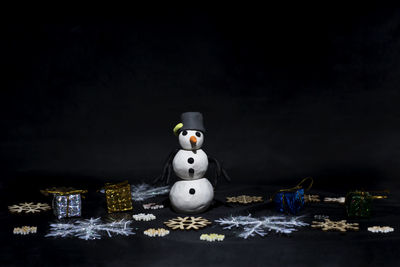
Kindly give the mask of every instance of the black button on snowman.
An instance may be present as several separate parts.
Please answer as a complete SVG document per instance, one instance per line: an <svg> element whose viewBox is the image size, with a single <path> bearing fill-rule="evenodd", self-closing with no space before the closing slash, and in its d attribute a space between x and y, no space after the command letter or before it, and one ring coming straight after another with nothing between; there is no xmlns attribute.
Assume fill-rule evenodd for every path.
<svg viewBox="0 0 400 267"><path fill-rule="evenodd" d="M174 172L181 179L174 183L171 189L169 197L172 208L179 213L192 214L203 212L209 207L212 202L214 195L214 188L207 178L204 177L209 165L209 161L216 163L216 173L215 182L221 174L229 181L229 178L218 162L214 159L207 156L205 152L201 149L204 141L204 137L205 129L203 123L203 117L201 113L197 112L186 112L181 115L181 123L175 126L174 130L174 134L178 136L179 142L181 148L171 154L164 167L163 174L157 180L164 180L168 183L171 173L171 165Z"/></svg>

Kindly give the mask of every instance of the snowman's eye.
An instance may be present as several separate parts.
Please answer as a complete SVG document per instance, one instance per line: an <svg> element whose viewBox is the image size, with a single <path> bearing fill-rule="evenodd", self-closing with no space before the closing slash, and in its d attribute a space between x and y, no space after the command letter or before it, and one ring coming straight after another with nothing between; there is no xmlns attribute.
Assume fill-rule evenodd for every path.
<svg viewBox="0 0 400 267"><path fill-rule="evenodd" d="M187 131L185 129L182 133L183 136L186 136L187 135Z"/></svg>
<svg viewBox="0 0 400 267"><path fill-rule="evenodd" d="M196 136L199 137L201 137L201 133L200 132L196 132Z"/></svg>

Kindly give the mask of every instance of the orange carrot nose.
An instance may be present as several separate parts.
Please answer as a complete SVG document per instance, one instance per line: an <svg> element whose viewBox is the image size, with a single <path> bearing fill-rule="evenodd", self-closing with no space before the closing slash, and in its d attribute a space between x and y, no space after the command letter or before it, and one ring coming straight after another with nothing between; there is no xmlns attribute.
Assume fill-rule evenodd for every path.
<svg viewBox="0 0 400 267"><path fill-rule="evenodd" d="M191 136L190 138L190 142L193 144L196 144L197 142L197 138L195 136Z"/></svg>

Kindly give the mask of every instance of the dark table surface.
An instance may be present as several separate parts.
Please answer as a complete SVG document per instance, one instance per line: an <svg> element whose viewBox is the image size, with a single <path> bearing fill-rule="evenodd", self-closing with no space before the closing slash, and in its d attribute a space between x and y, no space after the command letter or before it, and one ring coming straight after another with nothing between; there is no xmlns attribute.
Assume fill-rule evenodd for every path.
<svg viewBox="0 0 400 267"><path fill-rule="evenodd" d="M1 235L2 245L0 261L2 266L79 266L83 265L94 266L362 266L399 266L400 240L399 230L400 214L400 204L396 194L392 193L388 199L374 201L374 213L370 219L352 219L347 221L360 223L360 230L356 232L349 231L345 233L333 232L326 232L306 226L289 235L278 234L271 232L265 237L256 236L245 239L237 237L238 231L223 230L217 223L197 231L187 231L171 230L170 234L162 238L150 238L143 234L144 229L164 227L163 222L178 215L169 208L167 196L157 197L146 202L166 203L166 208L157 210L143 210L141 202L134 202L134 211L123 213L129 216L135 213L153 213L158 219L147 222L132 222L136 234L131 236L105 236L100 240L87 241L76 238L49 238L45 236L49 229L49 224L56 221L52 211L33 215L14 215L7 212L7 206L27 201L38 201L50 203L50 197L43 196L38 192L46 185L46 181L34 183L21 179L6 184L3 189L1 215ZM232 215L248 215L259 216L277 214L271 206L265 203L244 205L226 205L225 197L246 194L267 197L276 190L278 186L234 184L220 184L216 190L214 205L210 210L200 215L212 221ZM106 181L93 179L89 181L80 180L81 186L90 190L83 202L83 218L100 217L107 219L106 206L104 196L95 191ZM327 215L333 220L346 219L344 207L338 204L321 203L309 203L299 215L304 216L303 221L310 224L316 214ZM13 228L22 225L38 226L38 233L24 236L12 234ZM225 235L224 242L206 242L199 239L201 233L220 233ZM395 227L395 232L384 234L375 234L367 231L367 227L376 225ZM321 191L315 186L309 193L335 197L344 196L345 190L335 190L335 192Z"/></svg>

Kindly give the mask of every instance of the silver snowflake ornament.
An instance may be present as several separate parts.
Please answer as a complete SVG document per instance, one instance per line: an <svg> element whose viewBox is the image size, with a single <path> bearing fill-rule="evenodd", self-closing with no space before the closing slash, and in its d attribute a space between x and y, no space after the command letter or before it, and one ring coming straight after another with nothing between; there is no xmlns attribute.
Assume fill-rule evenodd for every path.
<svg viewBox="0 0 400 267"><path fill-rule="evenodd" d="M154 187L148 184L142 183L143 184L133 185L132 184L131 189L132 199L134 201L143 201L154 197L159 195L163 195L169 193L170 189L170 187L168 186Z"/></svg>
<svg viewBox="0 0 400 267"><path fill-rule="evenodd" d="M277 216L266 216L257 218L250 215L246 216L232 216L225 218L218 219L214 221L225 229L242 228L241 233L237 236L247 239L248 237L252 237L256 235L263 236L267 235L271 231L278 233L290 234L294 231L297 231L296 227L308 226L308 224L301 221L301 217Z"/></svg>
<svg viewBox="0 0 400 267"><path fill-rule="evenodd" d="M109 237L112 237L112 234L117 235L123 235L127 236L135 234L130 226L132 222L131 220L126 220L124 219L107 223L103 223L99 218L89 218L91 219L79 220L69 223L58 223L50 224L50 230L46 237L77 237L81 239L88 240L101 239L103 233L107 233Z"/></svg>

